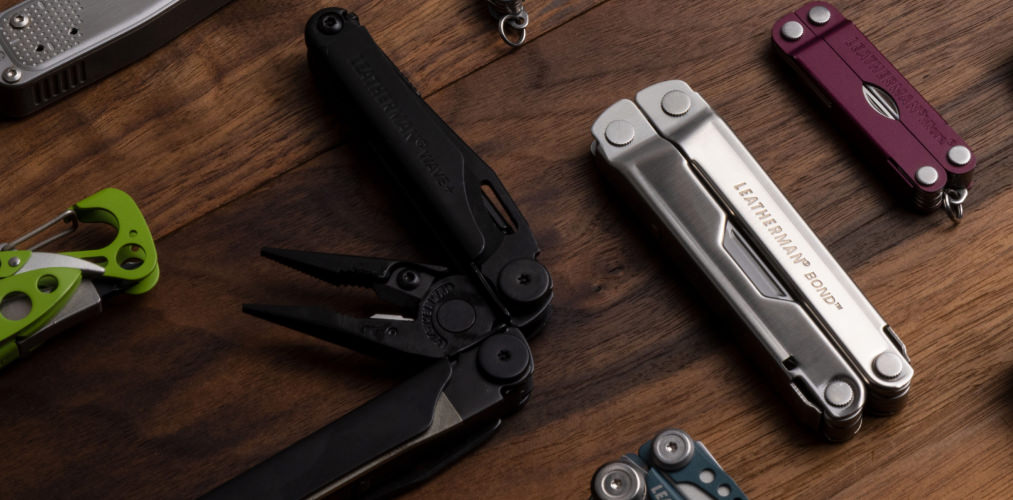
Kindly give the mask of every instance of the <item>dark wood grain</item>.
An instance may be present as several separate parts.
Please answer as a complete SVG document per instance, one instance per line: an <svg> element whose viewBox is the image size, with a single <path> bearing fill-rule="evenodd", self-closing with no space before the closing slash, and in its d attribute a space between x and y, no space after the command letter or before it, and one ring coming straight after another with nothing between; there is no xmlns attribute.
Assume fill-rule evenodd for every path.
<svg viewBox="0 0 1013 500"><path fill-rule="evenodd" d="M9 159L0 193L10 219L27 221L10 229L21 230L78 200L82 191L89 192L113 185L147 200L148 219L156 236L164 235L340 143L341 133L335 121L325 114L308 75L302 29L311 14L333 2L318 2L238 0L152 55L55 106L25 120L0 124L0 141ZM472 0L396 2L369 2L358 0L342 5L358 13L379 43L425 96L510 52L500 40L493 20L481 3ZM537 17L529 36L533 40L601 0L584 0L531 6L531 15ZM0 9L18 3L3 0Z"/></svg>
<svg viewBox="0 0 1013 500"><path fill-rule="evenodd" d="M944 2L836 2L973 146L980 162L965 223L953 228L942 214L917 215L895 201L772 54L768 28L797 2L666 2L658 0L612 0L602 3L529 2L537 38L518 52L507 53L471 2L420 2L418 12L382 2L354 6L375 36L451 126L497 171L534 229L558 292L547 331L531 342L536 364L534 397L488 444L407 496L411 498L584 498L596 467L634 449L661 428L679 426L701 440L751 498L1005 498L1013 485L1013 349L1008 326L1013 319L1011 132L1013 97L1013 12L1002 0L976 0L960 7ZM14 234L100 187L117 184L137 196L157 232L164 281L150 294L111 302L103 316L49 343L35 356L0 372L0 420L6 421L0 497L183 498L199 495L389 388L409 372L240 314L241 302L326 304L355 313L377 308L367 292L327 286L256 256L261 246L279 246L437 262L443 258L401 206L371 155L343 142L342 123L321 111L304 67L300 24L320 5L279 8L268 2L238 1L164 50L31 120L0 125L0 140L18 153L0 192ZM824 444L796 423L727 330L599 177L587 153L590 123L609 104L655 82L673 78L686 79L725 119L906 343L916 371L910 403L898 416L867 419L858 436L843 445ZM180 88L163 85L170 75L182 75Z"/></svg>

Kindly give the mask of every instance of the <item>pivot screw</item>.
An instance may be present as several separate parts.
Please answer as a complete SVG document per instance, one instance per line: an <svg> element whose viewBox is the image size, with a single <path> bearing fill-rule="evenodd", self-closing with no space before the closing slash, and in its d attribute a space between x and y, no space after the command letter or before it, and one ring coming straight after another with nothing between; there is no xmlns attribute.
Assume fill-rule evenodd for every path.
<svg viewBox="0 0 1013 500"><path fill-rule="evenodd" d="M809 10L808 15L809 21L816 25L822 25L828 22L831 17L831 12L825 6L815 6Z"/></svg>
<svg viewBox="0 0 1013 500"><path fill-rule="evenodd" d="M794 21L790 21L782 25L780 32L782 36L789 41L795 41L800 39L804 33L804 29L801 23Z"/></svg>
<svg viewBox="0 0 1013 500"><path fill-rule="evenodd" d="M19 81L22 77L22 73L19 69L12 67L5 69L2 75L3 80L7 83L15 83Z"/></svg>
<svg viewBox="0 0 1013 500"><path fill-rule="evenodd" d="M939 178L939 173L933 166L921 166L916 172L915 178L918 183L924 186L930 186L936 183Z"/></svg>
<svg viewBox="0 0 1013 500"><path fill-rule="evenodd" d="M901 375L903 368L903 362L899 355L891 352L885 352L875 357L873 364L873 368L878 375L888 380L893 379Z"/></svg>
<svg viewBox="0 0 1013 500"><path fill-rule="evenodd" d="M691 109L691 97L682 91L675 90L669 92L663 96L661 104L664 112L670 116L677 117L684 115Z"/></svg>
<svg viewBox="0 0 1013 500"><path fill-rule="evenodd" d="M438 307L436 314L436 319L440 326L446 330L453 333L461 333L466 331L474 325L477 317L475 309L471 304L464 300L460 299L452 299Z"/></svg>
<svg viewBox="0 0 1013 500"><path fill-rule="evenodd" d="M854 395L854 390L850 384L841 380L835 380L826 387L824 396L828 403L836 407L844 407L848 405L853 401Z"/></svg>
<svg viewBox="0 0 1013 500"><path fill-rule="evenodd" d="M341 17L336 14L330 13L321 17L320 22L320 30L326 34L337 34L343 29L343 22Z"/></svg>
<svg viewBox="0 0 1013 500"><path fill-rule="evenodd" d="M30 22L30 18L22 14L17 14L11 18L10 22L10 26L15 29L22 29L28 26Z"/></svg>
<svg viewBox="0 0 1013 500"><path fill-rule="evenodd" d="M688 434L683 431L675 429L660 432L651 443L652 459L659 468L668 471L675 471L686 467L691 461L694 455L694 444Z"/></svg>
<svg viewBox="0 0 1013 500"><path fill-rule="evenodd" d="M524 341L510 334L496 334L487 338L478 349L478 366L489 378L502 383L509 383L515 381L529 372L531 355L530 350Z"/></svg>
<svg viewBox="0 0 1013 500"><path fill-rule="evenodd" d="M950 163L956 166L962 166L966 165L971 161L972 157L971 151L965 146L961 145L957 145L950 149L947 154L947 158Z"/></svg>
<svg viewBox="0 0 1013 500"><path fill-rule="evenodd" d="M518 259L506 265L501 272L498 278L498 285L501 292L513 302L524 304L535 302L545 296L551 290L551 278L547 270L537 261L530 259Z"/></svg>
<svg viewBox="0 0 1013 500"><path fill-rule="evenodd" d="M398 275L397 282L400 287L409 290L415 289L419 286L421 281L419 275L415 271L405 270Z"/></svg>
<svg viewBox="0 0 1013 500"><path fill-rule="evenodd" d="M11 257L8 262L8 264L12 267L16 267L20 266L21 262L20 258L15 256L16 257Z"/></svg>
<svg viewBox="0 0 1013 500"><path fill-rule="evenodd" d="M608 124L605 131L605 136L609 143L618 147L626 146L632 142L635 136L635 130L633 125L627 121L623 120L615 120Z"/></svg>
<svg viewBox="0 0 1013 500"><path fill-rule="evenodd" d="M592 495L595 500L642 500L646 498L646 486L643 478L639 472L630 465L622 462L613 462L600 467L592 479Z"/></svg>

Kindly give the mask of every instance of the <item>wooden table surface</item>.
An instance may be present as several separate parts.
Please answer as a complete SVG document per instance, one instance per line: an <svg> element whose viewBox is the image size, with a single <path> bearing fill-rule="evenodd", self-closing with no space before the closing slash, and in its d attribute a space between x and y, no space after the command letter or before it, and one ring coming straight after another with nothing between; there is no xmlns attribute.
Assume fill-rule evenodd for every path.
<svg viewBox="0 0 1013 500"><path fill-rule="evenodd" d="M837 1L840 7L973 147L979 162L964 224L954 228L941 212L920 216L896 201L773 54L768 32L775 19L801 5L801 0L725 2L642 0L527 1L532 21L528 45L513 52L500 42L481 0L421 0L413 2L347 1L378 42L445 120L496 170L531 224L555 283L554 315L544 333L531 342L536 364L534 397L488 443L406 497L411 498L585 498L596 467L635 449L660 429L679 426L704 443L749 496L757 498L1009 498L1013 489L1013 307L1013 183L1009 169L1013 164L1013 12L1007 0ZM157 239L163 279L149 295L112 300L101 317L61 335L31 357L0 372L0 498L186 498L201 495L410 376L410 372L243 314L241 303L327 304L349 313L377 307L369 292L331 287L257 256L262 245L441 263L442 253L421 239L415 218L400 206L373 156L348 139L352 126L325 111L307 72L302 29L310 15L330 2L238 0L149 57L29 119L1 123L3 239L21 234L103 187L120 187L137 199ZM916 371L909 404L898 416L867 419L855 439L829 445L796 422L727 329L601 180L588 153L591 121L610 104L660 80L685 79L714 106L907 345Z"/></svg>

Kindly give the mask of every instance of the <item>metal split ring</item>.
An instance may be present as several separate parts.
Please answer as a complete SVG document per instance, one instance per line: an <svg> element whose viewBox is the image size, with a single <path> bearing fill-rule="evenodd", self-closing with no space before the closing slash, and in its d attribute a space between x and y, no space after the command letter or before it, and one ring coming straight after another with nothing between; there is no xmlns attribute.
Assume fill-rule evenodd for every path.
<svg viewBox="0 0 1013 500"><path fill-rule="evenodd" d="M960 223L963 217L963 204L966 200L968 193L967 189L949 189L944 193L943 200L943 206L944 210L950 218L955 224Z"/></svg>
<svg viewBox="0 0 1013 500"><path fill-rule="evenodd" d="M529 19L527 13L523 11L519 14L511 14L501 17L498 24L499 32L505 43L515 48L520 47L526 41L526 29L529 23ZM513 31L519 32L519 38L516 40L511 39L508 28Z"/></svg>

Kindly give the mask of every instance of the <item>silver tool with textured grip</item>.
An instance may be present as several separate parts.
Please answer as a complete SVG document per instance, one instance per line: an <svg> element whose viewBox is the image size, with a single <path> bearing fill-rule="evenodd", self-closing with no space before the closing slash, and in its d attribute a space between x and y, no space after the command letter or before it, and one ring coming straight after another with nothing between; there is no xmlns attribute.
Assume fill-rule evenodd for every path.
<svg viewBox="0 0 1013 500"><path fill-rule="evenodd" d="M775 379L803 421L820 429L829 440L846 440L857 432L868 395L868 409L876 413L898 412L907 395L913 371L901 342L723 121L698 94L682 81L667 81L639 91L636 101L621 100L606 110L593 125L594 151L607 175L619 186L676 256L704 274L712 287L750 332L749 344L759 352L759 362Z"/></svg>
<svg viewBox="0 0 1013 500"><path fill-rule="evenodd" d="M27 0L0 14L0 116L13 117L26 116L139 59L165 44L196 23L226 4L230 0Z"/></svg>

